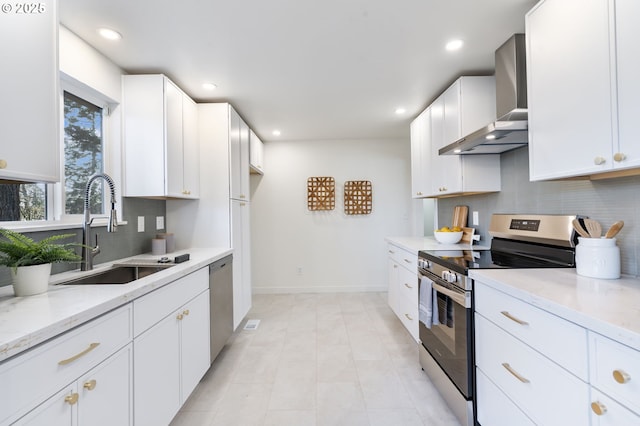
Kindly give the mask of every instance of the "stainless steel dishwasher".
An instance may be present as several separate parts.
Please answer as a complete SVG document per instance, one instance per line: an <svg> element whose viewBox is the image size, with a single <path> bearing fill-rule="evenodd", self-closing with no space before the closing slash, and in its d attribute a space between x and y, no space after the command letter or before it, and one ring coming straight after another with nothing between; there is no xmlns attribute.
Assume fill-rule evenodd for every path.
<svg viewBox="0 0 640 426"><path fill-rule="evenodd" d="M212 364L233 332L233 294L232 271L232 254L209 265L210 309L210 340L211 362Z"/></svg>

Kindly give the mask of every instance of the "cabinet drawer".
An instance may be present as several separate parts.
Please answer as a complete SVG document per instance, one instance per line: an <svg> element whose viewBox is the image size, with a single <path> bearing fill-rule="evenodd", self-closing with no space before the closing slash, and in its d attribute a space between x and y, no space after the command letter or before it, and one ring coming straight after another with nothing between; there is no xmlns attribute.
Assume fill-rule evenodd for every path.
<svg viewBox="0 0 640 426"><path fill-rule="evenodd" d="M405 297L413 301L417 309L418 301L418 278L417 271L409 271L404 268L399 268L398 277L399 293L401 296L399 297Z"/></svg>
<svg viewBox="0 0 640 426"><path fill-rule="evenodd" d="M134 336L137 336L161 320L169 313L174 311L206 289L208 289L208 268L205 267L173 282L153 292L133 301L134 322Z"/></svg>
<svg viewBox="0 0 640 426"><path fill-rule="evenodd" d="M476 370L477 408L478 421L481 425L500 426L536 426L506 395L479 370Z"/></svg>
<svg viewBox="0 0 640 426"><path fill-rule="evenodd" d="M591 387L591 404L592 408L591 412L592 426L633 426L640 425L640 416L632 412L604 394Z"/></svg>
<svg viewBox="0 0 640 426"><path fill-rule="evenodd" d="M417 263L418 257L417 253L413 253L392 244L388 244L388 253L390 257L394 260L400 265L411 271L414 271L417 275Z"/></svg>
<svg viewBox="0 0 640 426"><path fill-rule="evenodd" d="M562 366L583 380L588 382L588 362L587 333L585 329L579 326L494 289L476 281L475 290L475 307L476 311L516 337Z"/></svg>
<svg viewBox="0 0 640 426"><path fill-rule="evenodd" d="M401 282L402 287L399 291L398 300L398 308L396 313L404 325L417 342L419 338L418 335L419 331L418 322L418 301L417 290L414 295L413 291L404 291L407 290L403 283Z"/></svg>
<svg viewBox="0 0 640 426"><path fill-rule="evenodd" d="M589 425L589 386L553 362L509 334L479 314L475 314L476 362L479 369L538 425Z"/></svg>
<svg viewBox="0 0 640 426"><path fill-rule="evenodd" d="M589 332L591 384L615 399L640 415L640 352L593 332Z"/></svg>
<svg viewBox="0 0 640 426"><path fill-rule="evenodd" d="M74 381L80 376L131 341L131 304L127 305L83 325L8 361L0 365L0 402L0 424L11 421L46 399L66 385Z"/></svg>

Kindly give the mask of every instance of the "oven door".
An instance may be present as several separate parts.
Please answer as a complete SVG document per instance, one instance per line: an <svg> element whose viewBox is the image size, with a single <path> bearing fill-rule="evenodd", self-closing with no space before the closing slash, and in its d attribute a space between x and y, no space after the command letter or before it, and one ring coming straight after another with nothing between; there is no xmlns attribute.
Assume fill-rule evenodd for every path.
<svg viewBox="0 0 640 426"><path fill-rule="evenodd" d="M473 339L471 293L452 286L435 277L428 276L432 281L433 294L437 299L439 324L434 323L428 329L423 322L419 322L419 335L421 343L468 401L472 398ZM423 284L421 279L419 285Z"/></svg>

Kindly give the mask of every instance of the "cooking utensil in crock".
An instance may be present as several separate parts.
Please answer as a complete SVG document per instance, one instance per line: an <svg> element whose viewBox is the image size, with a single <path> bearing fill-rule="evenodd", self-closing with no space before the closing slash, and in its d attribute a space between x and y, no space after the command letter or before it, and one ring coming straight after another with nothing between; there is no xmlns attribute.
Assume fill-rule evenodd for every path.
<svg viewBox="0 0 640 426"><path fill-rule="evenodd" d="M624 221L620 220L611 225L611 226L608 230L605 235L605 238L613 238L622 229L624 225Z"/></svg>

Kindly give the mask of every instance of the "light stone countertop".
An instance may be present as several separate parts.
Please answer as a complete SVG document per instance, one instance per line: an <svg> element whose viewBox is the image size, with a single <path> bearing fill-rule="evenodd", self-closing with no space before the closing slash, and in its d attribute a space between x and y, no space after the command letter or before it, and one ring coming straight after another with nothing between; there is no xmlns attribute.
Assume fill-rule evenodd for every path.
<svg viewBox="0 0 640 426"><path fill-rule="evenodd" d="M594 279L577 275L576 270L571 268L561 269L500 269L470 270L470 277L489 286L568 320L593 331L640 351L640 279L633 277L625 277L615 280Z"/></svg>
<svg viewBox="0 0 640 426"><path fill-rule="evenodd" d="M82 272L74 271L51 275L49 291L39 295L24 297L15 297L11 286L0 287L0 362L101 315L180 278L232 253L232 249L224 248L182 250L167 256L171 258L183 253L190 253L190 260L126 284L74 285L54 285L70 278L80 277L108 269L115 263L133 259L141 261L156 261L162 256L141 255L95 266L93 271Z"/></svg>
<svg viewBox="0 0 640 426"><path fill-rule="evenodd" d="M389 243L397 246L409 251L415 252L416 255L421 250L488 250L489 246L477 245L470 246L469 244L441 244L433 237L386 237L385 240Z"/></svg>

